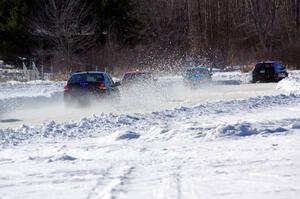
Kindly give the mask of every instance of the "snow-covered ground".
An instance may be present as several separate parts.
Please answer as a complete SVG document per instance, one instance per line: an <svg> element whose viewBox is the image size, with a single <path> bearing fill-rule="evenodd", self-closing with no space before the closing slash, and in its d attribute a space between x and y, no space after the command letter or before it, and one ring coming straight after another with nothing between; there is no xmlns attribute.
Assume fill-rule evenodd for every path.
<svg viewBox="0 0 300 199"><path fill-rule="evenodd" d="M185 89L180 82L180 77L160 77L159 91L151 92L145 90L123 95L120 105L114 105L102 103L94 104L91 108L65 110L62 104L61 90L63 83L43 82L28 83L24 85L20 83L9 83L0 85L0 89L7 89L0 102L0 170L0 198L182 198L300 198L300 73L292 72L289 78L276 84L248 84L249 75L236 72L226 72L213 75L215 83L196 90ZM4 107L14 102L19 106ZM23 86L28 88L20 91ZM25 104L23 99L28 99Z"/></svg>

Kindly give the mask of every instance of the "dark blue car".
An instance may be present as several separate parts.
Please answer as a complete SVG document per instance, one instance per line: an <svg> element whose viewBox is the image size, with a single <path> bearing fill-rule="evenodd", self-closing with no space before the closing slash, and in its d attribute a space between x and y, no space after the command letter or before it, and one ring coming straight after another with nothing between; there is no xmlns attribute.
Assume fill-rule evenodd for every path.
<svg viewBox="0 0 300 199"><path fill-rule="evenodd" d="M66 105L73 102L78 102L82 105L87 104L92 100L96 100L95 101L103 99L109 99L115 102L119 100L120 96L118 86L121 84L118 82L114 82L111 77L107 72L88 71L86 72L81 72L73 73L64 87L64 100Z"/></svg>
<svg viewBox="0 0 300 199"><path fill-rule="evenodd" d="M197 66L195 67L190 67L186 69L183 75L183 78L184 82L186 85L194 87L194 86L198 86L205 82L210 82L211 80L211 75L208 69L208 67L204 66Z"/></svg>
<svg viewBox="0 0 300 199"><path fill-rule="evenodd" d="M285 67L279 62L275 61L268 61L264 62L257 62L252 72L252 79L253 83L258 82L278 82L283 79L289 76L288 75L288 74Z"/></svg>

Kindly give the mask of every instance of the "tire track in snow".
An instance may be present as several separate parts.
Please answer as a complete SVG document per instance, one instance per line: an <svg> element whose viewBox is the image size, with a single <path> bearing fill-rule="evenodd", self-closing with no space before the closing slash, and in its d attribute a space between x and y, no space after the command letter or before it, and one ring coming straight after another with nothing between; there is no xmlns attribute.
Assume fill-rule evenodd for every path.
<svg viewBox="0 0 300 199"><path fill-rule="evenodd" d="M157 166L157 168L164 168L161 179L162 184L160 187L159 193L157 198L160 199L180 199L185 198L183 189L184 175L186 168L191 162L190 158L192 158L187 150L184 154L180 152L175 149L170 149L170 151L165 153L165 158L167 162L162 165ZM157 154L156 157L160 157L162 155Z"/></svg>
<svg viewBox="0 0 300 199"><path fill-rule="evenodd" d="M162 179L162 185L160 191L160 192L157 198L160 199L182 199L182 195L181 180L182 176L180 175L179 171L175 171L177 172L170 172L166 178ZM180 170L180 167L178 167L177 170Z"/></svg>
<svg viewBox="0 0 300 199"><path fill-rule="evenodd" d="M134 166L130 166L127 162L123 162L111 167L107 170L107 175L99 178L96 183L94 187L92 188L87 197L87 199L99 198L104 199L116 199L118 195L123 193L126 192L122 189L122 185L124 185L135 168Z"/></svg>

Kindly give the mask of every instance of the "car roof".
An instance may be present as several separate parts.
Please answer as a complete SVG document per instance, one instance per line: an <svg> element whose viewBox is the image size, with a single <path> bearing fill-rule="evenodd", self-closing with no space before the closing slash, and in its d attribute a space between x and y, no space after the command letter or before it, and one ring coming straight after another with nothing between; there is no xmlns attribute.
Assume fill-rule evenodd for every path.
<svg viewBox="0 0 300 199"><path fill-rule="evenodd" d="M268 64L281 63L277 61L260 61L262 62L257 62L257 64L261 64L264 63Z"/></svg>
<svg viewBox="0 0 300 199"><path fill-rule="evenodd" d="M81 71L79 72L70 73L73 75L78 74L109 74L107 72L97 71Z"/></svg>

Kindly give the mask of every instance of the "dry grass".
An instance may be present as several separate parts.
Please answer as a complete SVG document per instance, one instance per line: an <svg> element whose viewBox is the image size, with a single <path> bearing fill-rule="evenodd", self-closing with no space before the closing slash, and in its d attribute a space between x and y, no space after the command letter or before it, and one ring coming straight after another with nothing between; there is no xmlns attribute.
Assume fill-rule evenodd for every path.
<svg viewBox="0 0 300 199"><path fill-rule="evenodd" d="M243 65L242 67L241 65L241 70L243 73L247 73L251 71L253 69L253 65Z"/></svg>

